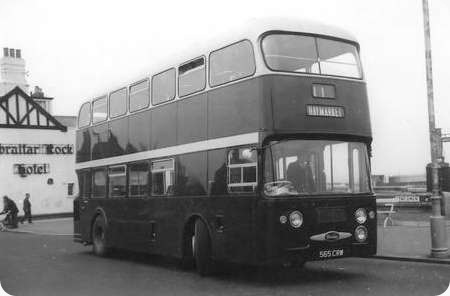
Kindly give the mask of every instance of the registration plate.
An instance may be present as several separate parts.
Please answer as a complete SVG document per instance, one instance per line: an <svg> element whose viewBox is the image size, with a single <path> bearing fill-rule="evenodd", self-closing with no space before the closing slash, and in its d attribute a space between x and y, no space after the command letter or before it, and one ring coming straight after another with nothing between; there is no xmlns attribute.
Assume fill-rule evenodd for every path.
<svg viewBox="0 0 450 296"><path fill-rule="evenodd" d="M340 257L344 256L344 249L331 249L329 250L323 250L319 251L318 256L322 259L329 258Z"/></svg>

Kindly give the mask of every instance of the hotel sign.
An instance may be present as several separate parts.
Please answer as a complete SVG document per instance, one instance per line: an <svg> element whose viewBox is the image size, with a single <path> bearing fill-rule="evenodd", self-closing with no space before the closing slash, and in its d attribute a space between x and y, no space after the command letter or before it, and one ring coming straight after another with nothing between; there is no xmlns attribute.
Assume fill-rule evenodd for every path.
<svg viewBox="0 0 450 296"><path fill-rule="evenodd" d="M0 155L37 155L41 154L52 155L69 155L74 153L72 144L0 144Z"/></svg>
<svg viewBox="0 0 450 296"><path fill-rule="evenodd" d="M13 166L13 170L14 174L16 174L20 175L24 177L28 175L37 175L48 174L50 171L50 165L47 163L43 164L14 164Z"/></svg>

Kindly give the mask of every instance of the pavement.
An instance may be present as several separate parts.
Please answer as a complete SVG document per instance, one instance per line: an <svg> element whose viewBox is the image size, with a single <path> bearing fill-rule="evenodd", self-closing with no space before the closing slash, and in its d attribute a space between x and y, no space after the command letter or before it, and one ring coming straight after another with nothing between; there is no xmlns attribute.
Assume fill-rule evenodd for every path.
<svg viewBox="0 0 450 296"><path fill-rule="evenodd" d="M450 251L445 258L433 258L430 256L431 252L431 238L429 221L396 221L394 217L394 225L383 226L382 220L379 221L378 230L378 252L375 258L392 260L411 261L450 264ZM72 218L55 218L57 219L35 220L33 224L23 223L25 224L19 224L19 228L15 229L8 229L8 232L23 233L38 235L63 236L72 236L73 232L73 222ZM447 221L446 229L447 237L447 247L450 246L450 221Z"/></svg>

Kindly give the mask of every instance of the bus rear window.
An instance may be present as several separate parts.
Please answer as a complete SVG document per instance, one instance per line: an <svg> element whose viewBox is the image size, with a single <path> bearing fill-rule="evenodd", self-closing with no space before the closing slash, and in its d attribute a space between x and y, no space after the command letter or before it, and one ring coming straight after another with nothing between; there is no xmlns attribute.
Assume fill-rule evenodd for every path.
<svg viewBox="0 0 450 296"><path fill-rule="evenodd" d="M211 86L215 86L219 85L253 75L255 71L255 63L252 45L249 40L245 40L215 51L210 54L209 67L209 78Z"/></svg>
<svg viewBox="0 0 450 296"><path fill-rule="evenodd" d="M339 76L355 78L362 78L358 52L356 46L350 43L314 37L291 34L273 34L265 37L262 42L262 46L265 62L270 69L276 71L317 74Z"/></svg>

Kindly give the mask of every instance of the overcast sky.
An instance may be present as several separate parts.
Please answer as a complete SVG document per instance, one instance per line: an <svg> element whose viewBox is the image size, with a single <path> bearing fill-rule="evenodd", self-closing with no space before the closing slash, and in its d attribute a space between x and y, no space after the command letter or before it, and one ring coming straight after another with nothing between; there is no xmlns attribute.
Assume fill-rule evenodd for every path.
<svg viewBox="0 0 450 296"><path fill-rule="evenodd" d="M0 0L0 47L21 48L29 71L28 81L31 89L36 85L42 87L46 95L55 98L53 108L55 115L76 115L81 102L108 89L120 86L145 72L159 59L168 60L171 55L192 47L206 36L226 30L233 24L260 17L282 17L313 20L339 26L352 32L360 41L362 60L367 80L374 140L373 149L372 172L376 174L424 174L424 167L430 159L427 109L422 8L422 0L338 0L246 1L238 0L216 1L154 1L34 0ZM450 0L429 0L430 10L437 126L450 132L450 31ZM447 158L450 159L450 144L446 145Z"/></svg>

